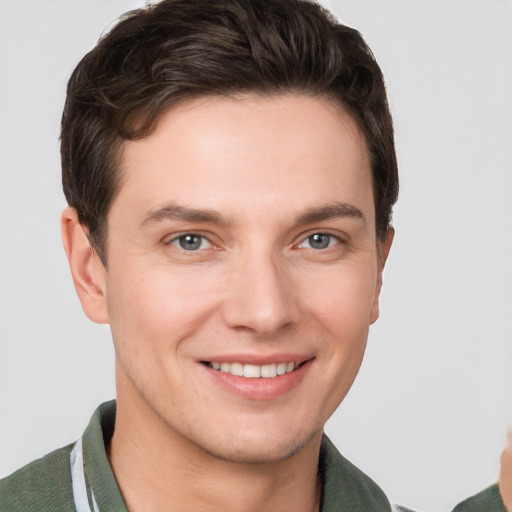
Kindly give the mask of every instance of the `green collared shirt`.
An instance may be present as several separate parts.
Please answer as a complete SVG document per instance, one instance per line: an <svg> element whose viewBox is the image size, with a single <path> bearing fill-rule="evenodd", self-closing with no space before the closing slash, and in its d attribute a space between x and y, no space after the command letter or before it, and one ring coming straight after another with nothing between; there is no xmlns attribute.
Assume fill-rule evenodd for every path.
<svg viewBox="0 0 512 512"><path fill-rule="evenodd" d="M507 512L506 508L502 500L499 490L498 484L494 484L478 494L467 499L455 507L454 512Z"/></svg>
<svg viewBox="0 0 512 512"><path fill-rule="evenodd" d="M75 512L75 507L70 462L70 454L74 445L69 445L31 463L0 481L0 512ZM376 484L341 455L328 438L324 435L321 447L319 469L323 483L321 512L390 512L391 507L383 492ZM100 512L128 512L106 455L105 448L113 435L116 407L114 400L103 404L96 410L82 437L83 453L83 466L87 487L89 506L93 510L92 497L93 493Z"/></svg>

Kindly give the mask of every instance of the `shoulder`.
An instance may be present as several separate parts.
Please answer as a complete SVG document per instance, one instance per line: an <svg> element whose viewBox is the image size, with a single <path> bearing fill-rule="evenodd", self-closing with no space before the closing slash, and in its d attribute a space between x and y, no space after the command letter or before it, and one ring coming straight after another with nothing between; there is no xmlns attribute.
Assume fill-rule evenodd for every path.
<svg viewBox="0 0 512 512"><path fill-rule="evenodd" d="M467 499L455 507L454 512L507 512L500 495L498 485L494 484L483 491Z"/></svg>
<svg viewBox="0 0 512 512"><path fill-rule="evenodd" d="M344 504L348 510L359 511L376 511L389 512L392 508L386 496L379 486L369 477L341 455L325 434L322 441L320 460L320 470L324 480L324 501L328 503ZM328 506L324 510L331 510Z"/></svg>
<svg viewBox="0 0 512 512"><path fill-rule="evenodd" d="M69 445L32 462L0 481L0 510L12 512L70 512L74 510L69 463L69 456L73 445Z"/></svg>

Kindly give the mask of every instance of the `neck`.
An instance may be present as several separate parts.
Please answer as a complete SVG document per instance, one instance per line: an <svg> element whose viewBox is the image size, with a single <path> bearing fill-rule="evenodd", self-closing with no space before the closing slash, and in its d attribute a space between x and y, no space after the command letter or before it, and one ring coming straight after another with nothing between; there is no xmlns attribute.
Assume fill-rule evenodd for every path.
<svg viewBox="0 0 512 512"><path fill-rule="evenodd" d="M201 512L222 510L226 512L257 512L279 510L293 510L299 512L316 512L320 510L321 489L317 473L321 436L320 431L298 452L284 460L261 463L241 463L220 459L198 447L174 432L139 398L135 404L132 395L128 401L118 394L118 400L115 430L108 451L108 456L125 502L130 512L157 512L188 511Z"/></svg>

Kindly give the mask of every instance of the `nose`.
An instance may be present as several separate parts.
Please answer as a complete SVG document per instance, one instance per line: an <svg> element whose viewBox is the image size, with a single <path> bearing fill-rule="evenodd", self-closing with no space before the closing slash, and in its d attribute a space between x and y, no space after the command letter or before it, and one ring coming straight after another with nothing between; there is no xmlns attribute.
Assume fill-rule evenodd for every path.
<svg viewBox="0 0 512 512"><path fill-rule="evenodd" d="M227 296L223 304L222 312L225 323L232 328L250 331L262 337L267 337L297 322L300 316L299 297L295 290L292 274L288 268L273 255L261 251L243 256L234 264L229 276Z"/></svg>

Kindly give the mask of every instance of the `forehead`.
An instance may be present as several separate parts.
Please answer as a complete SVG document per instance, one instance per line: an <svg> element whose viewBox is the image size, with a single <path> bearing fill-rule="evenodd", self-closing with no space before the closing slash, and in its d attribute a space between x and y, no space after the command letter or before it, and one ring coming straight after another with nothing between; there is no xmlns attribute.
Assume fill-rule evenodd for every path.
<svg viewBox="0 0 512 512"><path fill-rule="evenodd" d="M126 142L123 149L121 190L113 205L128 201L141 214L172 200L188 206L224 210L228 214L238 208L249 214L270 208L280 212L285 206L294 214L322 203L345 201L361 203L357 207L373 208L373 201L370 164L365 140L352 117L333 101L322 98L290 94L270 97L254 95L246 95L233 98L206 97L183 102L163 114L154 132L144 139Z"/></svg>

